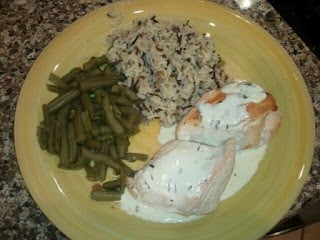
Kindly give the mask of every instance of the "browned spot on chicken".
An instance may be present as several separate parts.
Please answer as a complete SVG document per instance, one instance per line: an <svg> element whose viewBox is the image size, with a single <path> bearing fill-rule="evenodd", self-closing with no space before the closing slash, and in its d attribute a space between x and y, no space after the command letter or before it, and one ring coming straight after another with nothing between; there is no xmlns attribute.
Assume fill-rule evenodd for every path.
<svg viewBox="0 0 320 240"><path fill-rule="evenodd" d="M211 104L213 104L221 102L226 98L226 94L223 92L219 90L217 90L213 92L208 92L211 94L209 95L208 93L207 98L206 100L205 98L205 102Z"/></svg>
<svg viewBox="0 0 320 240"><path fill-rule="evenodd" d="M194 108L192 109L191 109L189 113L184 117L182 121L184 123L182 124L190 123L195 124L199 124L201 122L202 118L200 112L196 109L198 108Z"/></svg>
<svg viewBox="0 0 320 240"><path fill-rule="evenodd" d="M268 93L267 92L267 97L262 101L258 103L248 103L246 109L249 114L251 120L254 120L261 116L261 115L266 113L270 111L276 111L277 109L276 101L272 95Z"/></svg>

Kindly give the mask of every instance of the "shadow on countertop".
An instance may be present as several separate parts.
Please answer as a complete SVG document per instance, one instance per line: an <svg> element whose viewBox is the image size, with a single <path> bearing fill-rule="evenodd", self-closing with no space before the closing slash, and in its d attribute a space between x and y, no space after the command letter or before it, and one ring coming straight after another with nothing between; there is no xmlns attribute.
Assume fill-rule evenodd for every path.
<svg viewBox="0 0 320 240"><path fill-rule="evenodd" d="M320 58L320 32L317 25L320 19L320 0L268 0L270 4L274 7L283 18L294 30L299 36L314 53Z"/></svg>

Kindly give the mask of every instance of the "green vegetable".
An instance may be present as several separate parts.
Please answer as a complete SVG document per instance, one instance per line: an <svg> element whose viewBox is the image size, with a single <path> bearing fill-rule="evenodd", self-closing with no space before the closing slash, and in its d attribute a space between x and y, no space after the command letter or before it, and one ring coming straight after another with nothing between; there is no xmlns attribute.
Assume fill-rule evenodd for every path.
<svg viewBox="0 0 320 240"><path fill-rule="evenodd" d="M120 164L116 162L113 158L107 155L99 153L95 153L84 147L82 147L82 156L87 159L96 161L97 162L101 162L110 167L116 170L120 170L121 167Z"/></svg>
<svg viewBox="0 0 320 240"><path fill-rule="evenodd" d="M59 96L50 102L48 104L48 112L51 113L57 112L59 110L66 105L70 103L74 100L80 95L80 91L77 89L72 89L64 94Z"/></svg>
<svg viewBox="0 0 320 240"><path fill-rule="evenodd" d="M78 74L82 72L82 69L79 67L75 67L77 68L74 68L69 72L61 78L61 81L64 83L68 83L74 80L76 79L74 78L76 78Z"/></svg>
<svg viewBox="0 0 320 240"><path fill-rule="evenodd" d="M123 158L125 160L130 161L128 162L133 162L137 160L144 161L146 161L148 159L148 155L147 154L137 153L126 153Z"/></svg>
<svg viewBox="0 0 320 240"><path fill-rule="evenodd" d="M58 167L67 170L74 170L85 169L87 180L104 182L107 176L107 168L113 168L114 175L118 175L117 185L111 186L112 182L104 184L105 188L92 190L91 199L112 201L120 199L124 189L126 176L133 176L136 172L121 161L127 161L144 160L148 158L144 154L128 153L129 143L129 137L139 132L139 125L143 119L141 114L136 110L135 105L141 101L135 92L127 87L119 85L119 81L124 81L124 76L116 72L114 67L109 64L106 54L98 57L92 57L80 67L73 68L68 73L61 77L52 72L49 76L50 84L46 85L48 90L58 95L48 103L43 105L43 119L37 128L37 136L41 149L59 157Z"/></svg>
<svg viewBox="0 0 320 240"><path fill-rule="evenodd" d="M119 121L115 118L110 100L108 94L104 96L103 101L103 107L107 124L109 124L112 129L115 133L117 135L123 135L125 134L125 130L124 128Z"/></svg>
<svg viewBox="0 0 320 240"><path fill-rule="evenodd" d="M106 190L117 191L121 191L122 185L122 180L120 177L119 179L108 181L103 183L102 187Z"/></svg>
<svg viewBox="0 0 320 240"><path fill-rule="evenodd" d="M96 76L89 79L87 80L89 81L83 81L79 83L81 91L85 91L93 89L101 88L105 87L109 87L113 85L118 83L118 80L116 79L105 79L105 77L103 76Z"/></svg>
<svg viewBox="0 0 320 240"><path fill-rule="evenodd" d="M116 201L121 199L122 192L113 191L102 189L94 189L96 190L92 190L90 195L91 199L98 201Z"/></svg>
<svg viewBox="0 0 320 240"><path fill-rule="evenodd" d="M68 168L69 162L69 155L68 130L68 120L66 116L66 110L65 110L61 112L62 117L61 118L60 126L61 132L61 144L59 157L60 157L59 165L57 165L61 168Z"/></svg>
<svg viewBox="0 0 320 240"><path fill-rule="evenodd" d="M74 120L75 138L77 143L82 144L86 141L87 138L84 126L83 124L81 112L82 112L81 106L80 105L76 107L76 112Z"/></svg>

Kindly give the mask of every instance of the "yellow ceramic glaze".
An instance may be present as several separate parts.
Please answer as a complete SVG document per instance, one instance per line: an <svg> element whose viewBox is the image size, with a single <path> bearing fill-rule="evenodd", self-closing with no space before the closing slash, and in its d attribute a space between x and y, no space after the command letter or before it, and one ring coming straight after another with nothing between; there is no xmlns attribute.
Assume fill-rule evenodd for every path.
<svg viewBox="0 0 320 240"><path fill-rule="evenodd" d="M158 239L257 239L269 230L287 211L301 190L311 164L314 144L314 123L311 104L304 82L297 68L284 50L273 38L257 25L241 15L224 7L206 1L192 0L155 1L145 0L122 1L94 11L73 24L56 37L41 54L31 69L22 89L17 108L15 131L16 151L21 171L28 188L38 205L53 223L72 239L137 239L141 240ZM271 143L265 157L251 181L235 195L222 203L215 212L200 220L182 224L158 224L144 221L128 215L114 207L112 203L91 201L89 197L91 183L86 180L83 171L65 171L57 168L57 158L39 149L36 136L36 127L42 117L41 105L54 97L46 91L47 78L51 71L61 76L73 67L78 66L93 55L100 55L106 51L106 35L116 28L126 28L130 26L133 19L154 14L160 18L188 20L200 33L208 33L214 38L217 50L225 61L228 74L234 77L246 79L260 84L275 96L283 116L281 126ZM144 131L143 143L135 146L142 147L149 142L148 135ZM108 18L108 10L120 17L120 21ZM157 144L155 138L150 135L150 144Z"/></svg>

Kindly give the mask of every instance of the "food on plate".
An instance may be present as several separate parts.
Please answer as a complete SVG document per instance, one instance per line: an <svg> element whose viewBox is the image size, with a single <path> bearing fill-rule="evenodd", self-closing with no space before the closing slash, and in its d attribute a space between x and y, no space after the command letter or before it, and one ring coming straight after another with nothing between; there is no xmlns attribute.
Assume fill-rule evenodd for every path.
<svg viewBox="0 0 320 240"><path fill-rule="evenodd" d="M241 81L228 84L222 88L205 93L196 104L177 125L175 140L170 141L162 146L147 164L132 177L127 178L127 191L121 201L122 209L129 213L148 220L163 222L181 222L193 220L195 216L205 215L216 209L229 182L235 166L235 160L241 161L248 156L255 156L259 162L266 149L266 145L280 124L280 112L272 95L268 93L259 85L246 81ZM127 201L133 198L137 208L144 209L140 212L132 212L132 205ZM151 218L145 215L150 211L158 216ZM251 164L250 167L255 170L257 168ZM152 209L162 209L159 212ZM132 198L127 197L128 193Z"/></svg>
<svg viewBox="0 0 320 240"><path fill-rule="evenodd" d="M51 73L50 78L54 85L48 85L48 90L55 92L59 95L43 107L44 119L38 128L38 135L41 148L59 156L59 168L76 169L84 168L88 179L97 183L92 186L91 198L98 201L119 201L121 209L144 219L160 222L182 222L196 219L215 210L221 200L239 161L252 156L260 161L273 134L278 128L280 123L280 114L274 97L257 84L246 81L231 81L222 68L223 62L216 50L212 39L205 34L198 34L189 22L165 21L153 17L135 20L131 29L116 31L108 36L109 47L106 54L100 57L93 57L80 68L75 68L61 78ZM171 127L169 133L175 132L173 139L160 146L149 162L148 154L128 151L129 145L137 140L139 128L147 129L145 122L159 119L162 127ZM141 159L145 164L138 169L130 167L130 163ZM107 172L111 172L112 177L105 181ZM160 136L163 142L165 134Z"/></svg>
<svg viewBox="0 0 320 240"><path fill-rule="evenodd" d="M133 26L128 30L118 30L108 36L109 47L107 51L107 58L115 65L116 69L126 77L125 81L120 83L128 86L135 85L139 96L144 99L143 103L142 114L148 119L159 118L163 126L171 126L187 113L204 92L218 88L231 81L225 73L222 67L223 61L217 52L212 38L205 34L199 34L192 26L189 21L184 22L161 20L154 16L149 18L139 19L133 21Z"/></svg>
<svg viewBox="0 0 320 240"><path fill-rule="evenodd" d="M210 91L204 94L192 109L181 121L178 126L176 131L177 139L181 140L198 142L216 146L233 137L236 141L237 149L244 149L262 145L268 142L273 134L279 126L280 122L280 112L276 104L274 97L257 84L246 81L239 81L227 85L217 90Z"/></svg>
<svg viewBox="0 0 320 240"><path fill-rule="evenodd" d="M173 140L167 143L160 148L153 157L151 161L141 170L137 172L134 178L128 178L128 182L127 187L132 196L140 202L153 207L160 208L168 212L173 213L181 214L186 216L207 214L216 208L232 172L234 165L235 148L233 138L224 143L221 147L215 147L199 143Z"/></svg>
<svg viewBox="0 0 320 240"><path fill-rule="evenodd" d="M72 170L85 169L87 178L91 181L106 181L107 171L121 178L121 186L117 188L102 188L98 190L96 185L92 191L91 198L98 200L119 200L124 189L124 180L126 175L131 175L135 172L125 164L122 160L126 161L147 160L148 156L142 153L136 153L128 152L129 138L139 132L139 125L144 119L136 107L140 100L133 89L117 84L125 78L116 72L112 65L108 64L108 58L104 55L100 57L92 57L80 67L75 68L61 78L51 72L49 79L53 84L48 85L48 89L58 94L53 100L43 105L43 120L38 127L38 137L41 148L59 156L58 168Z"/></svg>

